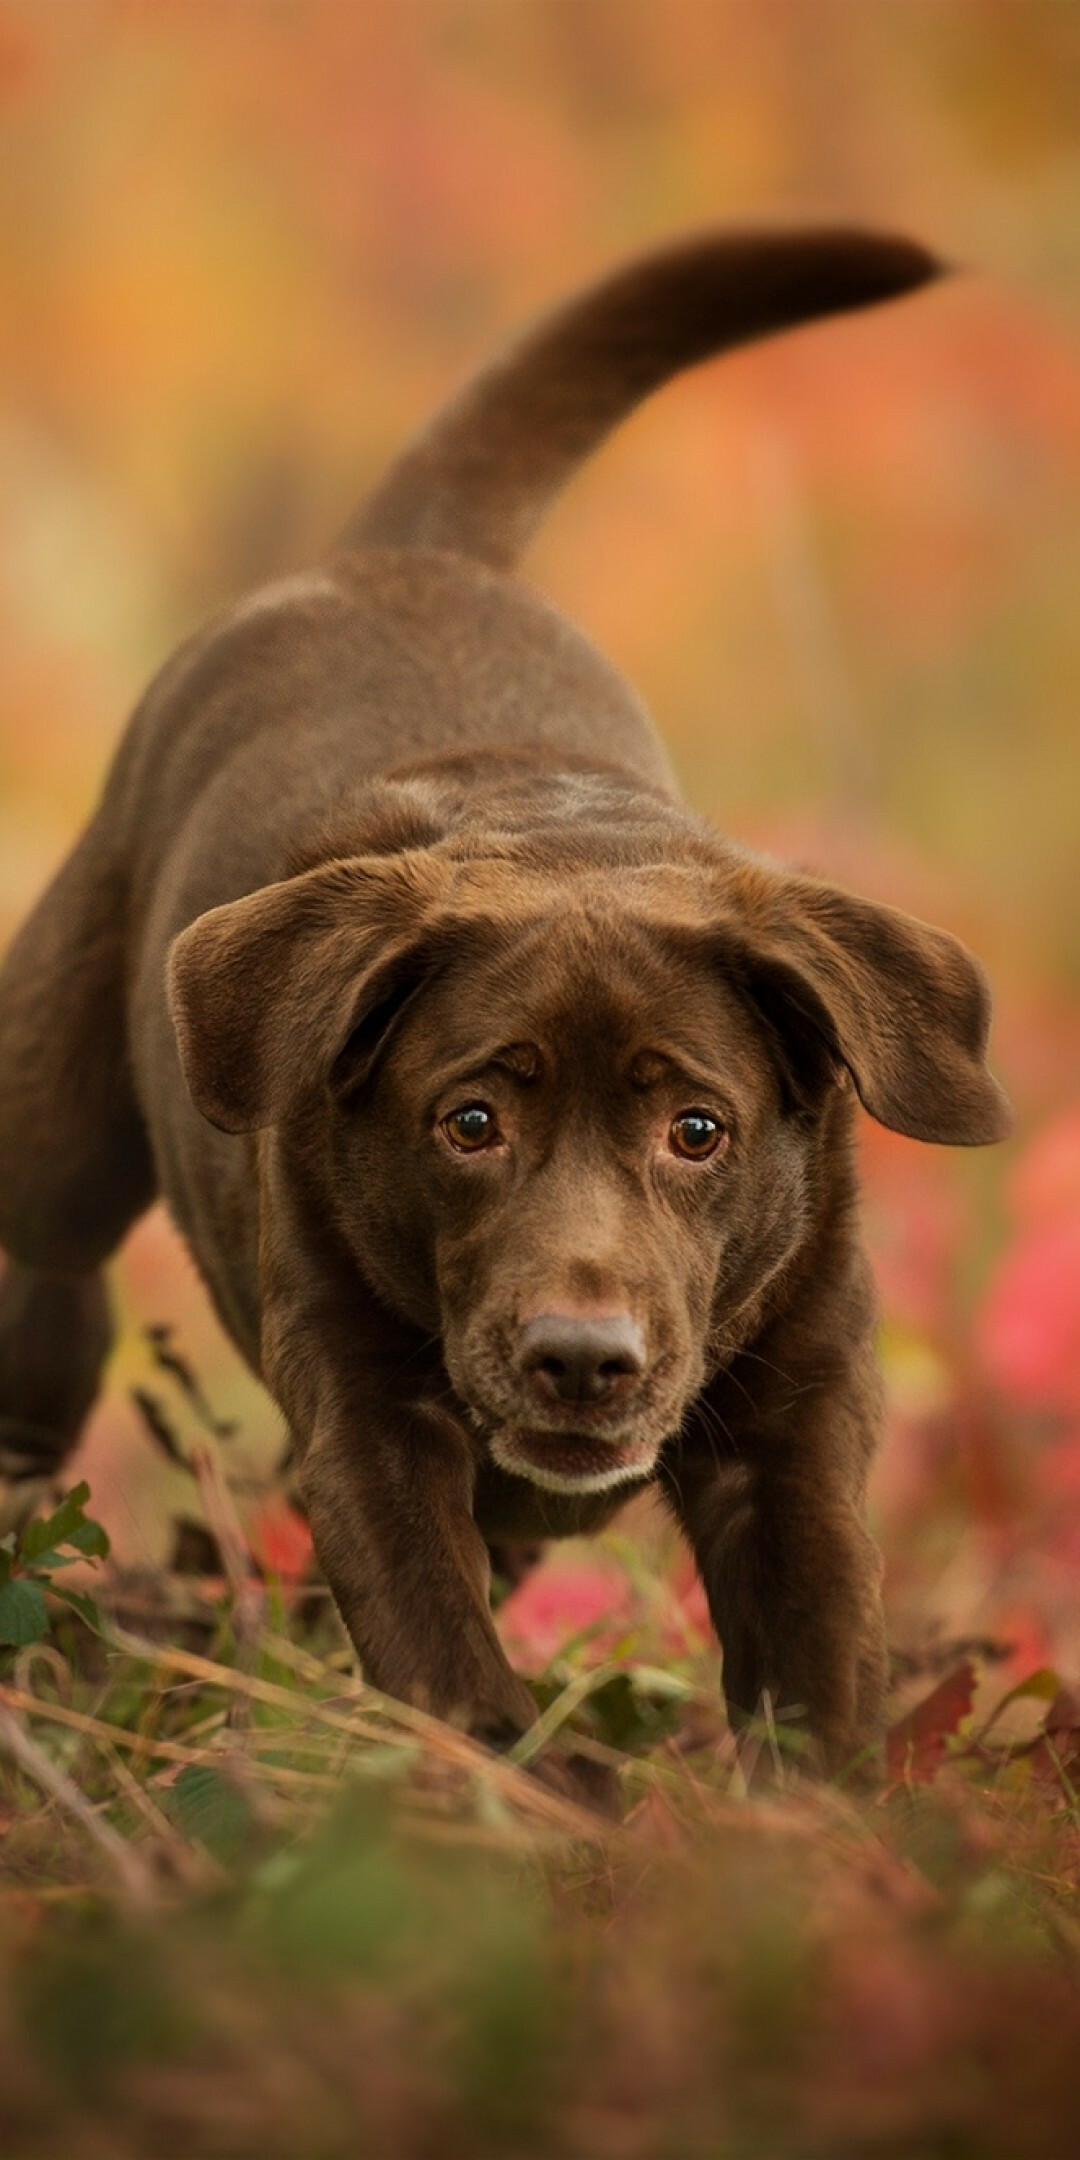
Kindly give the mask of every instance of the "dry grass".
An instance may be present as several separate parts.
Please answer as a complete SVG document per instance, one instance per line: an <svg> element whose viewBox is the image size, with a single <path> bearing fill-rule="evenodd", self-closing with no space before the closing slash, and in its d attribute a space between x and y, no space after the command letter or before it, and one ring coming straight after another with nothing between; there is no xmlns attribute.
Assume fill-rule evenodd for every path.
<svg viewBox="0 0 1080 2160"><path fill-rule="evenodd" d="M8 2160L271 2155L558 2154L596 2156L965 2156L1074 2155L1080 2097L1080 1838L1074 1705L1044 1676L992 1722L971 1720L969 1671L909 1678L907 1693L932 1702L893 1733L890 1782L857 1793L811 1785L767 1724L750 1784L718 1716L712 1658L676 1660L663 1693L646 1629L604 1667L582 1646L543 1681L545 1735L561 1731L620 1765L627 1813L621 1826L603 1825L450 1729L359 1683L329 1616L304 1619L253 1577L242 1535L209 1457L200 1474L231 1581L160 1580L160 1640L107 1615L97 1638L72 1616L57 1622L56 1642L11 1653L0 1691L0 2127Z"/></svg>

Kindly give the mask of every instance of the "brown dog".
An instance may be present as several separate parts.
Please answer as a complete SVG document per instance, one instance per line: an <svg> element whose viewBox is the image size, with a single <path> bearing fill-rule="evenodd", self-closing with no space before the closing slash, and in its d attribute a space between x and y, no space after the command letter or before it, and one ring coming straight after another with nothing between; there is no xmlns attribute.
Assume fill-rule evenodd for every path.
<svg viewBox="0 0 1080 2160"><path fill-rule="evenodd" d="M231 1335L287 1415L319 1557L369 1679L502 1745L534 1720L533 1698L505 1661L488 1614L490 1548L598 1526L645 1480L656 1479L692 1543L722 1645L731 1712L800 1708L825 1761L842 1764L874 1735L885 1669L878 1558L864 1522L864 1490L879 1419L871 1286L859 1239L852 1149L855 1097L882 1123L928 1141L989 1143L1008 1130L1005 1099L984 1067L988 995L974 960L947 934L747 854L685 811L648 720L617 674L571 626L509 573L555 491L623 413L673 372L737 341L917 288L936 267L914 244L856 233L705 237L645 259L569 305L465 391L407 451L324 568L255 594L181 649L149 691L119 749L98 814L16 942L0 981L0 1239L11 1258L0 1296L0 1443L9 1475L56 1467L73 1444L109 1341L100 1269L137 1215L163 1192Z"/></svg>

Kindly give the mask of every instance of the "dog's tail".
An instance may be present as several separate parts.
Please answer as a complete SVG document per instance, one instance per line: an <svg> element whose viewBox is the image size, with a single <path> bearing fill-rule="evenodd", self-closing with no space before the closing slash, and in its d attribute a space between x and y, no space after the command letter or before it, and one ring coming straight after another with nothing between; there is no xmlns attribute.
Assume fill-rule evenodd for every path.
<svg viewBox="0 0 1080 2160"><path fill-rule="evenodd" d="M897 297L941 275L944 266L908 239L848 229L707 234L635 260L547 317L465 387L406 449L351 522L343 539L348 548L377 545L449 549L504 569L516 564L552 501L578 466L629 411L673 374L729 347L814 319Z"/></svg>

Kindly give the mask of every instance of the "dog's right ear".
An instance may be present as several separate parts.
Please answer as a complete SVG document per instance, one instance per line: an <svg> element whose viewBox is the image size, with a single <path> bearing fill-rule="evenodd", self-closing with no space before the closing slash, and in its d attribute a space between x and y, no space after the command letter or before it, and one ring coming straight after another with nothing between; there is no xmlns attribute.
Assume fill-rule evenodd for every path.
<svg viewBox="0 0 1080 2160"><path fill-rule="evenodd" d="M991 1004L983 969L957 939L894 908L867 901L813 877L746 860L725 881L726 910L732 936L731 963L760 1012L821 1078L833 1067L846 1067L865 1109L883 1126L917 1139L951 1145L981 1145L1003 1140L1011 1129L1011 1107L986 1063Z"/></svg>
<svg viewBox="0 0 1080 2160"><path fill-rule="evenodd" d="M196 1107L215 1127L233 1134L287 1119L328 1077L347 1043L365 1034L350 1070L370 1066L392 1018L422 973L424 933L434 922L452 874L445 860L428 848L335 861L208 911L181 933L170 949L167 971L168 999L184 1076Z"/></svg>

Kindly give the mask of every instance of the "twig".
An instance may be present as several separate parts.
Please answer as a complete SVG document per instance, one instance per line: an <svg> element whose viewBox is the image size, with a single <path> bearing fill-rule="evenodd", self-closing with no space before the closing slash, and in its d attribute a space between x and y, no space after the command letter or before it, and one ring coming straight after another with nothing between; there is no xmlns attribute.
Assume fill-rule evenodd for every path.
<svg viewBox="0 0 1080 2160"><path fill-rule="evenodd" d="M120 1889L132 1905L145 1912L157 1904L157 1889L151 1874L138 1854L97 1814L70 1779L54 1764L22 1728L5 1703L0 1705L0 1741L29 1778L59 1804L93 1840L115 1874Z"/></svg>
<svg viewBox="0 0 1080 2160"><path fill-rule="evenodd" d="M131 1386L130 1397L141 1417L150 1437L171 1463L185 1470L190 1470L190 1465L157 1398L148 1390L139 1386Z"/></svg>
<svg viewBox="0 0 1080 2160"><path fill-rule="evenodd" d="M142 1816L167 1855L177 1877L191 1888L204 1888L210 1883L220 1884L226 1880L225 1872L209 1855L196 1851L158 1807L145 1787L135 1778L112 1742L102 1738L100 1744L111 1773L135 1810Z"/></svg>
<svg viewBox="0 0 1080 2160"><path fill-rule="evenodd" d="M88 1738L124 1748L135 1754L167 1760L184 1765L205 1765L208 1750L186 1746L182 1743L113 1725L61 1704L48 1702L34 1695L9 1686L0 1686L0 1706L37 1716L79 1732Z"/></svg>
<svg viewBox="0 0 1080 2160"><path fill-rule="evenodd" d="M577 1839L610 1841L614 1828L585 1809L551 1792L507 1759L492 1755L466 1734L427 1713L354 1682L346 1689L392 1724L425 1738L431 1753L474 1776L481 1775L497 1791L528 1814ZM237 1688L296 1717L296 1695L273 1683L254 1679L175 1646L151 1644L113 1625L107 1629L108 1641L129 1655L185 1673L227 1690ZM385 1743L386 1730L370 1721L351 1718L310 1697L304 1703L304 1715L356 1741L367 1739ZM265 1646L276 1656L278 1637L267 1637Z"/></svg>
<svg viewBox="0 0 1080 2160"><path fill-rule="evenodd" d="M212 1535L217 1543L232 1591L238 1672L252 1675L258 1660L259 1643L266 1610L265 1592L255 1577L249 1549L234 1502L211 1447L200 1441L191 1450L191 1466L197 1481ZM250 1714L250 1699L240 1692L231 1702L229 1724L235 1727L246 1721Z"/></svg>
<svg viewBox="0 0 1080 2160"><path fill-rule="evenodd" d="M614 1664L605 1664L580 1674L568 1684L508 1752L508 1760L519 1767L524 1767L536 1757L585 1699L608 1682L620 1670Z"/></svg>
<svg viewBox="0 0 1080 2160"><path fill-rule="evenodd" d="M203 1767L222 1758L213 1748L198 1747L118 1726L7 1686L0 1686L0 1709L18 1710L76 1731L88 1739L111 1748L121 1748L148 1759L157 1759L183 1766ZM341 1783L329 1772L266 1763L244 1757L244 1769L270 1782L317 1788ZM291 1744L288 1734L282 1733L278 1744L287 1750Z"/></svg>
<svg viewBox="0 0 1080 2160"><path fill-rule="evenodd" d="M174 1330L171 1325L161 1323L147 1326L144 1331L156 1364L176 1382L206 1429L217 1439L229 1439L236 1433L235 1421L219 1419L213 1410L190 1363L172 1345Z"/></svg>
<svg viewBox="0 0 1080 2160"><path fill-rule="evenodd" d="M157 1644L139 1637L113 1623L106 1628L108 1642L137 1660L182 1673L228 1693L240 1692L271 1707L283 1709L295 1720L301 1713L295 1691L228 1667L174 1644ZM354 1740L386 1741L383 1727L349 1718L316 1699L303 1698L302 1717L305 1722L313 1718ZM391 1709L406 1708L393 1704Z"/></svg>

